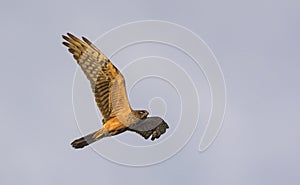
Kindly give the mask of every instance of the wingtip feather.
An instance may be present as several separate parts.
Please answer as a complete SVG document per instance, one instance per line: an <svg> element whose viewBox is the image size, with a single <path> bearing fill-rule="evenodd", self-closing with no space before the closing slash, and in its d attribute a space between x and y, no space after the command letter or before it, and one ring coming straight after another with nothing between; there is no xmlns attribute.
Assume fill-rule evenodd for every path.
<svg viewBox="0 0 300 185"><path fill-rule="evenodd" d="M66 42L62 42L63 45L67 47L70 47L70 43Z"/></svg>
<svg viewBox="0 0 300 185"><path fill-rule="evenodd" d="M87 39L87 38L83 36L82 38L84 42L85 42L90 45L93 43Z"/></svg>

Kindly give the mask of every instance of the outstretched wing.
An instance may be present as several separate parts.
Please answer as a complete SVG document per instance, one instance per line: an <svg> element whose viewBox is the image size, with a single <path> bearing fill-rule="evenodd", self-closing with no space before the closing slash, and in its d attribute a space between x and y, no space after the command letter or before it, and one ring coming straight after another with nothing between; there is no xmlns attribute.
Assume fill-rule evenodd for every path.
<svg viewBox="0 0 300 185"><path fill-rule="evenodd" d="M139 134L145 138L146 139L148 139L152 134L151 140L157 139L163 134L164 134L169 127L165 121L162 118L158 117L148 117L144 119L141 119L140 121L133 125L129 126L129 131L133 131Z"/></svg>
<svg viewBox="0 0 300 185"><path fill-rule="evenodd" d="M117 116L122 113L126 112L131 111L126 92L125 82L123 77L121 73L100 50L87 39L84 37L82 37L83 41L68 32L67 36L63 35L63 39L68 42L63 42L63 45L67 46L75 59L83 71L87 78L90 82L92 90L94 93L96 102L105 122L111 118Z"/></svg>

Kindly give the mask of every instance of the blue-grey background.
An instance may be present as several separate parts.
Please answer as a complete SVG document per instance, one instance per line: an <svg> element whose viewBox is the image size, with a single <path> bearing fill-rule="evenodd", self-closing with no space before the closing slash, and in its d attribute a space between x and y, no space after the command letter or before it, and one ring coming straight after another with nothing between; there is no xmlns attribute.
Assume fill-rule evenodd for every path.
<svg viewBox="0 0 300 185"><path fill-rule="evenodd" d="M1 135L0 184L154 184L299 184L300 162L299 158L300 124L299 113L300 108L299 61L300 2L291 0L285 1L258 0L246 1L231 0L225 1L130 1L87 1L83 2L65 1L27 1L0 1L1 36L0 99L0 129ZM74 118L71 98L73 77L76 66L70 56L61 45L60 35L68 31L87 36L92 40L110 29L125 23L145 19L155 19L169 21L182 25L193 31L206 41L217 57L224 74L227 87L227 108L224 123L220 133L213 145L206 151L202 153L197 152L200 137L195 134L188 145L174 157L158 165L137 168L118 165L102 158L90 149L76 151L69 146L69 142L80 135Z"/></svg>

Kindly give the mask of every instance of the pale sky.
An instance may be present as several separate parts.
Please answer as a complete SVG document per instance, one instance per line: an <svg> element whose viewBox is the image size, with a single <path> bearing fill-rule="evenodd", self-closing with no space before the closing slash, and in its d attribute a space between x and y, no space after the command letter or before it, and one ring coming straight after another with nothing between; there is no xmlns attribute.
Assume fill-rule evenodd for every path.
<svg viewBox="0 0 300 185"><path fill-rule="evenodd" d="M2 64L0 75L1 90L0 109L1 151L0 184L50 184L113 184L141 184L145 185L156 184L220 184L224 185L299 184L300 162L299 158L300 124L299 114L300 106L300 88L299 84L300 72L299 35L300 1L261 1L255 0L244 2L235 0L223 1L132 1L128 3L121 1L90 1L84 2L64 1L32 1L4 1L0 3L1 37ZM191 66L191 76L198 77L197 86L203 84L203 100L201 117L197 128L189 143L173 157L159 164L145 167L130 167L117 164L103 158L89 148L77 151L70 147L70 142L81 136L76 124L72 103L72 86L76 65L74 61L62 44L61 35L69 31L79 36L84 35L93 41L102 34L119 25L145 19L152 19L168 21L184 26L197 34L205 41L215 54L224 74L227 90L227 107L222 129L215 141L207 151L201 153L197 151L199 142L209 110L205 101L207 86L203 75L194 73ZM150 54L161 54L166 53L166 57L179 56L178 52L168 48L161 50L160 46L148 44L143 46L135 45L115 56L115 64L121 68L135 58ZM138 94L145 94L132 100L132 104L141 108L149 108L144 103L150 100L151 94L143 90L143 84L139 84L133 92L131 99ZM177 119L177 115L166 114L171 127L166 136L171 134L177 125L171 121ZM137 144L147 144L152 141L143 142L141 137L133 136L142 141ZM176 93L170 94L168 98L176 98ZM129 134L118 137L126 140Z"/></svg>

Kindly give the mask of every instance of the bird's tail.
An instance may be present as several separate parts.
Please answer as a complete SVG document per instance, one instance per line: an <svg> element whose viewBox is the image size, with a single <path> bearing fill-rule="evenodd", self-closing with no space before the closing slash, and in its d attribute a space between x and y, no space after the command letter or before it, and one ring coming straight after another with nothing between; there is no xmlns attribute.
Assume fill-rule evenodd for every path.
<svg viewBox="0 0 300 185"><path fill-rule="evenodd" d="M101 128L101 129L85 136L81 138L75 140L71 143L72 147L74 147L76 149L82 148L100 139L109 135L109 133L106 128Z"/></svg>

